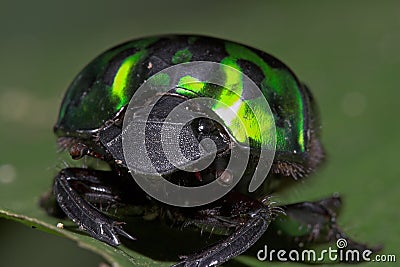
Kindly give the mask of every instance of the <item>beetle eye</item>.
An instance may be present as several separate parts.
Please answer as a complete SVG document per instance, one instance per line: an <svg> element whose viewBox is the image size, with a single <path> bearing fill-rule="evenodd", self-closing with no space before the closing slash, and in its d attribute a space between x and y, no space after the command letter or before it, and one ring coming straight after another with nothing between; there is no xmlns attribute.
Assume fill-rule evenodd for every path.
<svg viewBox="0 0 400 267"><path fill-rule="evenodd" d="M199 118L194 120L190 123L191 127L192 133L199 143L204 140L208 140L212 141L215 145L217 149L217 154L223 154L229 150L230 146L231 140L228 134L222 126L217 122L211 119L207 118ZM181 149L185 150L186 147L190 147L190 144L182 143Z"/></svg>
<svg viewBox="0 0 400 267"><path fill-rule="evenodd" d="M214 141L218 147L223 146L221 147L227 146L227 148L230 141L230 140L229 136L224 129L219 123L214 121L214 120L206 118L201 118L193 120L192 125L192 129L198 141L200 141L205 138L208 138Z"/></svg>
<svg viewBox="0 0 400 267"><path fill-rule="evenodd" d="M205 134L207 135L212 133L212 132L217 130L215 123L212 120L208 119L199 119L198 124L198 129L199 133Z"/></svg>

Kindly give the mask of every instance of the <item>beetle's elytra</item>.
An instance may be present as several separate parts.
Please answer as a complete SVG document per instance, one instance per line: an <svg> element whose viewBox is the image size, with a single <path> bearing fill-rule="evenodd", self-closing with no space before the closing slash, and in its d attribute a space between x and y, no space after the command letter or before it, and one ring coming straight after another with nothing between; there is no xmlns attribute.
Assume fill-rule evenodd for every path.
<svg viewBox="0 0 400 267"><path fill-rule="evenodd" d="M267 231L268 226L280 233L282 240L307 246L323 242L332 242L341 237L346 237L335 223L336 213L341 203L339 197L335 196L316 202L304 202L278 207L269 202L270 194L277 194L289 182L308 175L321 163L324 153L319 137L320 126L316 106L310 91L285 64L265 52L234 42L210 37L181 35L177 36L159 36L130 41L117 46L99 55L78 74L68 89L61 105L59 116L54 128L60 147L68 150L75 160L85 156L96 158L109 164L109 171L86 168L65 168L56 175L53 191L58 205L65 214L91 236L114 246L120 245L119 235L134 240L133 233L128 233L104 207L123 209L127 207L157 207L156 218L163 219L166 213L174 225L195 226L206 229L213 228L224 229L229 235L213 246L187 257L173 266L217 266L246 251ZM274 118L276 130L276 151L271 170L262 187L254 193L245 192L239 185L219 200L204 206L193 208L176 208L156 201L144 193L131 177L124 161L121 144L117 141L110 145L110 141L121 135L123 118L130 100L138 88L148 79L162 70L177 64L195 61L216 62L234 68L250 78L260 89L270 106ZM187 186L197 186L216 179L229 158L231 146L243 142L232 117L229 122L219 126L207 119L194 120L190 125L195 138L209 137L216 142L219 149L217 157L209 167L198 172L187 172L172 168L165 172L164 179ZM177 86L171 94L167 95L157 114L162 114L173 105L192 98L213 96L228 103L233 103L233 97L220 88L209 86ZM250 149L262 148L268 140L260 141L257 132L250 132ZM349 240L349 248L368 249L365 245ZM226 82L240 83L241 76L233 77L226 74ZM236 114L238 118L251 117L250 113L243 109ZM138 209L135 215L144 217L149 209ZM188 142L182 144L183 149L191 149L195 144ZM251 102L244 89L239 98ZM251 160L258 160L257 155L252 153ZM246 176L253 166L249 163ZM183 80L197 77L177 77ZM168 77L160 77L160 81L168 80ZM267 127L267 120L260 124ZM158 169L165 170L161 163ZM160 148L154 146L155 153ZM125 221L123 216L117 221ZM244 127L251 127L251 122Z"/></svg>

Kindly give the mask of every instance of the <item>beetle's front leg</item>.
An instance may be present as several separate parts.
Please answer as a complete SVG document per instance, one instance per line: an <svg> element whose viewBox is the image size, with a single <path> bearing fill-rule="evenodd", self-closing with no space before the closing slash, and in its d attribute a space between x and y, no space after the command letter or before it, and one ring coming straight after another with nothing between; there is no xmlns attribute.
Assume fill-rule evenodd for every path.
<svg viewBox="0 0 400 267"><path fill-rule="evenodd" d="M232 258L241 254L253 245L264 233L275 216L275 208L271 208L268 202L262 203L252 199L248 199L238 194L232 194L223 200L220 206L218 205L210 210L206 209L196 211L198 215L205 214L195 219L192 223L199 226L224 227L236 227L235 231L229 236L201 252L190 256L184 257L184 260L172 266L175 267L201 267L218 266Z"/></svg>
<svg viewBox="0 0 400 267"><path fill-rule="evenodd" d="M101 187L107 175L114 176L111 172L74 168L67 168L60 171L56 177L53 190L59 205L66 215L76 223L82 229L86 231L93 237L116 247L120 242L117 235L122 235L130 239L135 239L122 229L121 223L114 220L104 214L98 209L83 197L90 198L94 201L104 201L110 203L118 200L119 196L112 189L112 183L108 182L109 187Z"/></svg>
<svg viewBox="0 0 400 267"><path fill-rule="evenodd" d="M241 254L254 244L262 235L266 230L271 221L271 216L264 211L259 211L253 215L254 217L249 220L246 224L242 226L230 236L211 247L197 254L186 257L183 261L172 266L174 267L199 267L218 266L232 258Z"/></svg>

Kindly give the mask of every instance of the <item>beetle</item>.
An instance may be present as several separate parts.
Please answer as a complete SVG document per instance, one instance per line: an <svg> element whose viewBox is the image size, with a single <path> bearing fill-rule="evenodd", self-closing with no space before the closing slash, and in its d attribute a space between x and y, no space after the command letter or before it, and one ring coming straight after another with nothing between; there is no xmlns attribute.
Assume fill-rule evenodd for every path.
<svg viewBox="0 0 400 267"><path fill-rule="evenodd" d="M278 193L289 185L295 184L314 171L324 160L324 150L320 140L320 123L316 104L310 91L284 63L267 53L235 42L204 36L177 35L173 36L158 36L129 41L108 50L97 57L80 72L69 87L61 104L58 119L54 127L58 145L63 149L68 150L71 157L76 160L86 157L99 159L108 165L109 170L97 170L93 168L63 168L54 179L53 193L56 200L56 208L44 203L49 202L49 198L41 202L48 212L54 214L57 208L91 236L112 246L117 246L121 243L120 236L134 240L133 233L128 233L120 221L125 219L109 213L107 208L148 207L133 215L146 216L146 210L157 210L155 217L186 227L192 226L204 229L224 229L228 236L202 251L184 257L175 266L217 266L246 251L265 233L270 225L283 239L296 244L309 245L333 241L339 238L347 238L337 225L335 220L342 201L338 195L314 202L304 202L279 206L272 202L270 196ZM221 198L208 204L195 207L175 207L161 202L148 195L133 180L124 158L121 140L123 120L130 100L140 86L148 79L159 72L173 65L196 61L216 62L235 68L245 74L258 86L269 103L276 127L276 150L270 172L261 187L250 193L238 185ZM217 180L230 155L232 146L241 142L235 132L235 126L219 125L208 119L195 119L188 125L194 138L190 139L199 141L206 136L217 143L218 155L210 166L198 172L187 172L161 163L156 152L154 161L164 178L177 184L193 187ZM177 85L175 89L164 96L154 116L162 116L169 111L170 107L189 99L204 96L217 89L211 85L200 90ZM259 160L255 151L263 145L255 138L251 138L251 161ZM367 249L366 245L348 239L348 248ZM194 148L198 143L182 142L182 150ZM245 174L254 170L250 163ZM154 145L153 150L157 152L162 148ZM150 133L156 129L149 128Z"/></svg>

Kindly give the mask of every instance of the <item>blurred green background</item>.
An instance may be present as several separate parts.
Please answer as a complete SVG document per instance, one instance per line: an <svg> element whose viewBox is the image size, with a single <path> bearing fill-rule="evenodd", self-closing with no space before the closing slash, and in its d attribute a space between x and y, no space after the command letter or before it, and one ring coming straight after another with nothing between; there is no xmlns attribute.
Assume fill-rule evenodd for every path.
<svg viewBox="0 0 400 267"><path fill-rule="evenodd" d="M400 198L400 168L399 159L400 139L399 111L400 51L400 3L395 1L198 1L76 1L18 1L2 0L0 7L0 142L0 208L36 217L45 216L27 208L23 203L36 203L40 194L49 188L54 176L60 168L52 129L64 91L80 69L98 54L108 48L129 39L164 33L182 33L205 34L241 42L271 53L289 65L301 79L309 85L319 105L323 124L323 139L328 155L327 163L314 177L281 198L286 201L314 200L340 191L346 203L338 223L355 239L373 244L384 244L383 254L395 254L399 259L400 215L398 205ZM0 218L0 266L97 266L105 260L91 252L79 248L70 240ZM393 266L393 263L370 263L369 266Z"/></svg>

